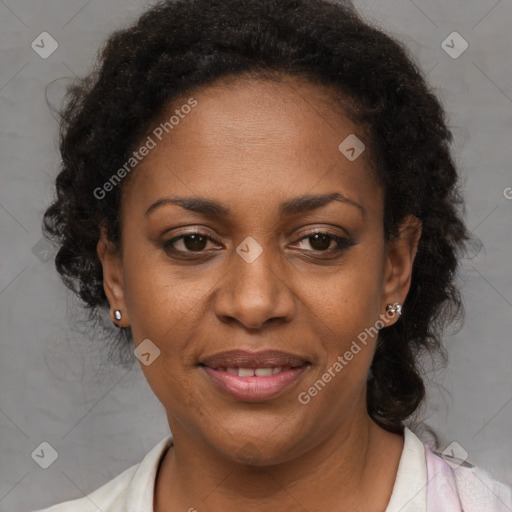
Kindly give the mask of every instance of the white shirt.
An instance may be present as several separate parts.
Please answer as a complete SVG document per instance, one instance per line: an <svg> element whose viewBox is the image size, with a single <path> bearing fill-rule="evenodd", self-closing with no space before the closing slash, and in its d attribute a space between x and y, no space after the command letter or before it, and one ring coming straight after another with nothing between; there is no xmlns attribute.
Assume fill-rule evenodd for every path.
<svg viewBox="0 0 512 512"><path fill-rule="evenodd" d="M140 463L134 465L104 485L83 498L65 502L37 512L110 512L153 512L154 490L157 471L159 463L167 449L172 443L172 436L170 435L157 444L143 459ZM390 500L385 512L427 512L427 464L424 445L412 431L405 427L404 432L404 445L400 460L395 482ZM508 493L508 487L503 486L503 490Z"/></svg>
<svg viewBox="0 0 512 512"><path fill-rule="evenodd" d="M405 427L404 430L404 444L394 485L390 501L385 512L427 512L427 467L425 453L425 448L422 442L412 431Z"/></svg>

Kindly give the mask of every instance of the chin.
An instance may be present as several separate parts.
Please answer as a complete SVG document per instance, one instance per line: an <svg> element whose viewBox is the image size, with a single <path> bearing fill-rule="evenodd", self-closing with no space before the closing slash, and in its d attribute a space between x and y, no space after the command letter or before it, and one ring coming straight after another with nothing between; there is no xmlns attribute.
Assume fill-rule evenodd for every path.
<svg viewBox="0 0 512 512"><path fill-rule="evenodd" d="M298 433L287 432L278 437L263 431L259 437L253 430L253 435L249 436L245 435L236 436L232 436L228 439L210 439L209 444L218 450L226 458L248 466L261 467L279 464L289 461L298 456L306 450L305 444L300 442L300 438Z"/></svg>

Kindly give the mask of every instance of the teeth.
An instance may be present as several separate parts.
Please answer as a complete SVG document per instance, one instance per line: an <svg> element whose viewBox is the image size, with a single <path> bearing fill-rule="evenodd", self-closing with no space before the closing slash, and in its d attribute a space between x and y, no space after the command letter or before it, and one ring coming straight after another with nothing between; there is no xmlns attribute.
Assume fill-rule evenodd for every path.
<svg viewBox="0 0 512 512"><path fill-rule="evenodd" d="M265 376L271 376L272 374L272 368L259 368L254 371L255 375L260 377Z"/></svg>
<svg viewBox="0 0 512 512"><path fill-rule="evenodd" d="M282 367L270 368L259 368L255 369L249 368L231 368L219 368L219 370L225 371L232 375L243 377L254 377L252 376L264 377L271 376L281 372L283 369Z"/></svg>

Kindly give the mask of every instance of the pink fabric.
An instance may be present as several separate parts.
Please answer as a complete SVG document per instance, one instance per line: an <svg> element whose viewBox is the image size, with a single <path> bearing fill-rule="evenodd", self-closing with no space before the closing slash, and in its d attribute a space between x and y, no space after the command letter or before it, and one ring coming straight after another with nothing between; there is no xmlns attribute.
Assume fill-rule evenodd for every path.
<svg viewBox="0 0 512 512"><path fill-rule="evenodd" d="M462 512L462 509L458 493L455 478L451 466L440 457L431 452L428 446L425 446L425 450L427 466L427 512Z"/></svg>
<svg viewBox="0 0 512 512"><path fill-rule="evenodd" d="M429 445L424 445L427 465L427 512L512 512L512 487L494 479L489 473L471 464L452 465L441 457L433 452Z"/></svg>

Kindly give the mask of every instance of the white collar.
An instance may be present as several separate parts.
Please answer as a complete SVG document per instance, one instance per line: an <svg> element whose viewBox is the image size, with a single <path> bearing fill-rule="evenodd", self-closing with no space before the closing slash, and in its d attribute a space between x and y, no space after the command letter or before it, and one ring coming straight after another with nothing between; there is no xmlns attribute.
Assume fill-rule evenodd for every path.
<svg viewBox="0 0 512 512"><path fill-rule="evenodd" d="M404 431L404 445L395 482L390 500L385 512L426 512L427 500L427 469L425 453L425 447L419 438L409 429L405 426Z"/></svg>
<svg viewBox="0 0 512 512"><path fill-rule="evenodd" d="M159 464L166 451L173 441L172 434L162 440L146 455L138 466L133 476L124 498L123 509L129 512L153 512L153 507L156 476Z"/></svg>

